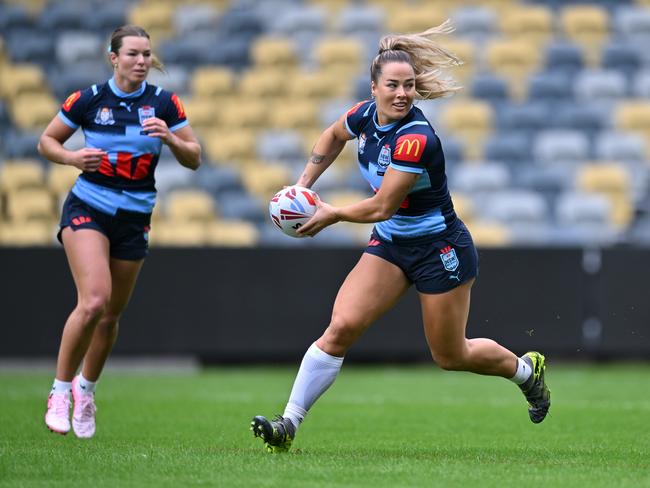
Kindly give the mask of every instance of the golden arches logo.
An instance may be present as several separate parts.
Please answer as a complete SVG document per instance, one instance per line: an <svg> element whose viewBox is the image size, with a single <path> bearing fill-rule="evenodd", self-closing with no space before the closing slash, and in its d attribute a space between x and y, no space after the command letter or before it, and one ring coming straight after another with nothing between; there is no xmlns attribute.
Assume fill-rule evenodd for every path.
<svg viewBox="0 0 650 488"><path fill-rule="evenodd" d="M425 148L427 139L426 135L420 134L409 134L400 137L396 142L396 150L393 156L394 159L404 160L405 161L418 162Z"/></svg>

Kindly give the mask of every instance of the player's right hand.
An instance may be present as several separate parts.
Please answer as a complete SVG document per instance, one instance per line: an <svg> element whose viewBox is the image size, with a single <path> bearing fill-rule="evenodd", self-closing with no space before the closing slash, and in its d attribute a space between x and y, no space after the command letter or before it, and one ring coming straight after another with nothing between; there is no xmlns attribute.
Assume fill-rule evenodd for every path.
<svg viewBox="0 0 650 488"><path fill-rule="evenodd" d="M107 154L105 150L94 148L84 148L71 152L71 156L66 163L70 165L74 166L83 171L90 172L94 172L98 170L100 166L102 158Z"/></svg>

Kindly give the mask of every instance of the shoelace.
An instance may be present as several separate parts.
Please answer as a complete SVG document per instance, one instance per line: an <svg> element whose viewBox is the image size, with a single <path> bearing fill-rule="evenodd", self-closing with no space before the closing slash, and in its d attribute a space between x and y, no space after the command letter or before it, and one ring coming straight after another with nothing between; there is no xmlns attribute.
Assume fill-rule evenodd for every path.
<svg viewBox="0 0 650 488"><path fill-rule="evenodd" d="M81 419L84 420L93 417L96 411L96 407L93 400L94 400L92 395L80 395L81 397L80 403L81 403L80 409L81 415Z"/></svg>
<svg viewBox="0 0 650 488"><path fill-rule="evenodd" d="M48 405L49 409L53 407L55 412L57 416L67 416L69 411L70 403L69 398L65 395L52 395L50 398L50 404Z"/></svg>

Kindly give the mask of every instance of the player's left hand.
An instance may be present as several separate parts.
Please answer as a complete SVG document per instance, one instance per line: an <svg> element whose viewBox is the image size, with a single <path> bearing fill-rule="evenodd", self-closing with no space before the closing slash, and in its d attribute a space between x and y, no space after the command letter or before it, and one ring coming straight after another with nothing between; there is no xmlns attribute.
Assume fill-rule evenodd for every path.
<svg viewBox="0 0 650 488"><path fill-rule="evenodd" d="M297 233L301 235L314 236L326 227L339 221L340 219L334 207L320 200L317 205L317 210L313 217L297 230Z"/></svg>
<svg viewBox="0 0 650 488"><path fill-rule="evenodd" d="M168 127L165 121L156 117L152 117L145 120L142 124L144 131L146 131L147 135L151 137L159 137L164 144L169 144L174 136Z"/></svg>

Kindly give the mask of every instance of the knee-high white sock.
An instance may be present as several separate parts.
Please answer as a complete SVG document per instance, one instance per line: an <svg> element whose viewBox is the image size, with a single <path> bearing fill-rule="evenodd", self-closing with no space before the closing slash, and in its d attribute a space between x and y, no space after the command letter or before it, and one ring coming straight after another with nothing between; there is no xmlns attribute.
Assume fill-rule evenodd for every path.
<svg viewBox="0 0 650 488"><path fill-rule="evenodd" d="M297 429L299 425L304 419L309 409L316 401L334 382L339 372L343 362L344 357L335 357L324 352L313 343L307 351L303 359L292 389L289 400L285 409L283 416L290 419Z"/></svg>

